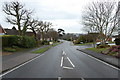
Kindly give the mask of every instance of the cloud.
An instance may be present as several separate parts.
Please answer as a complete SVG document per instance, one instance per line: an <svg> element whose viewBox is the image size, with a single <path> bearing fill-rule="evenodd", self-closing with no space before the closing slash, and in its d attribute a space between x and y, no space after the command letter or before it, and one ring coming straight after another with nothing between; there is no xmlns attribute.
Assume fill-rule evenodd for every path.
<svg viewBox="0 0 120 80"><path fill-rule="evenodd" d="M19 1L23 4L25 4L25 8L34 10L35 12L34 17L40 19L40 20L44 20L49 21L53 23L58 26L54 26L55 29L62 28L66 30L66 32L77 32L77 33L82 31L81 25L78 23L80 20L82 11L84 10L84 7L88 5L88 3L92 2L93 1L108 1L108 0L18 0ZM3 13L2 8L3 3L5 2L9 2L12 0L0 0L0 11L1 13L0 18L1 18L0 20L0 24L4 26L5 27L11 28L12 26L5 22L5 13ZM118 1L119 0L115 0L114 1ZM114 0L109 0L110 1L112 1Z"/></svg>

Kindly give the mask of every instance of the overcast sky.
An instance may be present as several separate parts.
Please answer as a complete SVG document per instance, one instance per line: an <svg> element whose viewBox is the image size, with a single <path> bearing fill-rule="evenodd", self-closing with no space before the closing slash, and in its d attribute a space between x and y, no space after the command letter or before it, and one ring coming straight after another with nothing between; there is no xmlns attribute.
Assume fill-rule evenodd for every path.
<svg viewBox="0 0 120 80"><path fill-rule="evenodd" d="M25 4L25 8L29 9L34 10L35 14L34 12L34 18L38 18L39 20L48 21L52 22L54 26L52 27L56 29L60 28L64 29L66 33L85 33L82 30L82 24L80 24L82 12L85 7L90 3L94 1L100 1L98 0L17 0L15 1L19 1L23 4ZM9 2L13 0L0 0L0 25L1 23L2 27L7 28L12 28L13 25L9 24L10 23L5 22L5 14L2 10L2 5L3 7L4 2ZM120 0L99 0L102 1L117 1L117 2Z"/></svg>

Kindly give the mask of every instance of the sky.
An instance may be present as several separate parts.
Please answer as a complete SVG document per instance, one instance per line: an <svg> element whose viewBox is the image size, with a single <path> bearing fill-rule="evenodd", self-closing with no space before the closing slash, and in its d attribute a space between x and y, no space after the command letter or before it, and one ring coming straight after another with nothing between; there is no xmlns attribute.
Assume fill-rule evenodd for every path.
<svg viewBox="0 0 120 80"><path fill-rule="evenodd" d="M1 24L3 28L11 28L14 26L10 24L5 21L6 14L5 16L5 14L2 10L2 5L3 7L4 2L17 1L18 1L25 5L25 8L28 9L34 10L34 12L33 17L39 19L39 20L48 21L53 23L53 26L52 27L56 29L56 30L60 28L64 29L66 33L86 33L83 30L84 27L82 26L81 22L82 18L81 17L83 13L82 13L84 9L88 4L89 6L89 3L96 1L117 1L117 2L120 0L0 0L0 24Z"/></svg>

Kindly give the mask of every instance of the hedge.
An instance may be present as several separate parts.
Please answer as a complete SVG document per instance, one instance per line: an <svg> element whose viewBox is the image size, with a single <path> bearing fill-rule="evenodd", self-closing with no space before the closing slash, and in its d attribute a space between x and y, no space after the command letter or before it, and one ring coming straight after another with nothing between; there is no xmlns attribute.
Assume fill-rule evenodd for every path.
<svg viewBox="0 0 120 80"><path fill-rule="evenodd" d="M2 47L10 47L14 45L17 45L18 43L19 36L9 35L3 35L2 38Z"/></svg>
<svg viewBox="0 0 120 80"><path fill-rule="evenodd" d="M36 43L36 41L34 37L22 36L24 37L20 37L19 39L18 46L21 47L28 48L35 47Z"/></svg>
<svg viewBox="0 0 120 80"><path fill-rule="evenodd" d="M36 45L36 41L35 41L34 37L24 36L10 35L3 35L2 38L2 46L3 48L6 47L19 46L17 47L29 48L34 47Z"/></svg>
<svg viewBox="0 0 120 80"><path fill-rule="evenodd" d="M120 45L120 38L116 38L115 40L115 44L118 45Z"/></svg>

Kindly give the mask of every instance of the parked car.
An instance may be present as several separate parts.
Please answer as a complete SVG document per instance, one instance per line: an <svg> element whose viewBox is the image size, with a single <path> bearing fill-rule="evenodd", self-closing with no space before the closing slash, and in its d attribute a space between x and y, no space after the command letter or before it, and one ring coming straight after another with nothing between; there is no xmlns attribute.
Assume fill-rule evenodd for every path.
<svg viewBox="0 0 120 80"><path fill-rule="evenodd" d="M96 45L98 46L102 44L102 42L97 42ZM104 44L108 44L109 42L108 41Z"/></svg>

